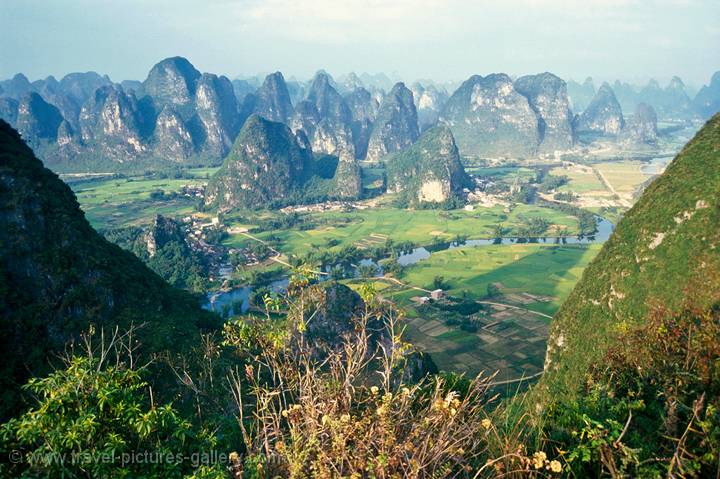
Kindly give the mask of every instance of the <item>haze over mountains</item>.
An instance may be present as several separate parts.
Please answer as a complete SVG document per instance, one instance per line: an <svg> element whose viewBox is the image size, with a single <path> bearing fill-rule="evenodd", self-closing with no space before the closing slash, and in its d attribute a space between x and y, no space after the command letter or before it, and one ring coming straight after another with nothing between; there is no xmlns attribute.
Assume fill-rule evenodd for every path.
<svg viewBox="0 0 720 479"><path fill-rule="evenodd" d="M624 131L637 106L642 104L643 120L707 118L720 108L720 72L691 99L679 76L663 87L653 80L641 87L619 82L597 86L589 78L582 84L567 82L549 72L514 79L504 74L474 75L451 92L429 81L409 86L399 82L392 85L388 77L350 74L337 82L326 72L318 72L310 82L287 81L279 71L268 75L260 86L251 80L235 80L209 73L201 73L183 57L172 57L155 64L144 81L112 82L110 78L93 72L68 74L59 81L53 77L31 82L22 73L0 83L0 116L18 129L50 168L61 171L144 169L164 165L218 165L227 156L246 119L253 114L288 125L294 133L302 135L313 152L376 161L415 142L421 132L437 124L449 126L462 156L497 157L526 157L571 149L581 133L645 141L644 137Z"/></svg>

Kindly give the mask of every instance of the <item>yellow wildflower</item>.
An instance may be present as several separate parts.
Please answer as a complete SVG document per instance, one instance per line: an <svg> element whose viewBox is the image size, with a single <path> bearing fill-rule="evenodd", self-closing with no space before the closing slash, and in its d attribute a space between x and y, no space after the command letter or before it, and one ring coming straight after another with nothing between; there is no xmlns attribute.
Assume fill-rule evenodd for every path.
<svg viewBox="0 0 720 479"><path fill-rule="evenodd" d="M550 470L553 472L558 473L562 472L562 466L560 462L556 460L554 460L550 462Z"/></svg>
<svg viewBox="0 0 720 479"><path fill-rule="evenodd" d="M534 465L535 469L539 469L543 468L547 459L547 457L545 453L541 451L539 452L534 453L533 458Z"/></svg>
<svg viewBox="0 0 720 479"><path fill-rule="evenodd" d="M481 421L482 428L488 429L490 428L492 424L490 420L491 419L486 418Z"/></svg>

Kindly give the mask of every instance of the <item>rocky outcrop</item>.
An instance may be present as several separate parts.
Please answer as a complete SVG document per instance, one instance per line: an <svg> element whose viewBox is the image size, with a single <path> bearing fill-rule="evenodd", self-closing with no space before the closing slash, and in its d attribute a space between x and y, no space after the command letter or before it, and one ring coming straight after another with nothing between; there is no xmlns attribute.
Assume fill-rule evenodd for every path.
<svg viewBox="0 0 720 479"><path fill-rule="evenodd" d="M378 101L369 91L364 88L360 87L345 95L344 100L348 107L353 121L362 121L367 120L372 123L376 118L381 104Z"/></svg>
<svg viewBox="0 0 720 479"><path fill-rule="evenodd" d="M52 75L43 80L33 82L33 89L47 102L55 106L60 112L64 119L76 127L78 126L78 120L81 104L71 97L62 89L61 85Z"/></svg>
<svg viewBox="0 0 720 479"><path fill-rule="evenodd" d="M665 88L660 87L659 83L653 79L642 89L639 95L639 100L652 106L661 117L666 118L686 118L690 113L690 100L686 93L684 84L679 77L674 76Z"/></svg>
<svg viewBox="0 0 720 479"><path fill-rule="evenodd" d="M34 82L27 87L25 78L21 76L3 83L13 92L29 88L37 111L43 103L55 106L61 116L46 115L47 124L43 124L40 116L24 113L20 127L28 140L36 147L43 143L40 153L47 163L59 171L85 171L96 168L104 170L151 168L167 163L191 161L195 164L218 164L229 151L241 125L242 118L231 82L225 77L207 73L201 75L185 58L173 57L161 61L152 68L144 83L132 82L135 88L128 90L93 72L69 74L59 82L52 77ZM0 102L0 115L15 125L18 121L17 107L11 98L3 96ZM67 122L59 142L53 146L56 130L62 122Z"/></svg>
<svg viewBox="0 0 720 479"><path fill-rule="evenodd" d="M320 115L314 103L308 100L303 100L296 104L295 109L295 114L291 121L290 125L293 131L303 131L305 135L309 137L313 135L317 126L321 119Z"/></svg>
<svg viewBox="0 0 720 479"><path fill-rule="evenodd" d="M586 109L576 118L575 125L575 130L580 133L592 133L606 135L618 135L624 126L624 120L621 107L618 102L611 88L607 83L603 83L593 99Z"/></svg>
<svg viewBox="0 0 720 479"><path fill-rule="evenodd" d="M102 76L94 72L78 73L71 73L63 77L60 81L60 87L63 92L75 101L78 105L82 106L93 94L100 87L112 84L110 78L106 75Z"/></svg>
<svg viewBox="0 0 720 479"><path fill-rule="evenodd" d="M314 104L321 118L326 119L335 124L349 124L352 118L351 112L342 97L331 84L330 77L324 73L317 73L313 80L307 95L307 100Z"/></svg>
<svg viewBox="0 0 720 479"><path fill-rule="evenodd" d="M267 120L257 115L253 115L246 122L222 166L211 180L206 190L205 202L209 205L214 205L223 210L239 207L267 207L274 203L279 203L289 200L295 192L301 188L308 174L308 170L312 159L308 151L300 146L291 130L284 124Z"/></svg>
<svg viewBox="0 0 720 479"><path fill-rule="evenodd" d="M19 101L21 99L34 90L30 82L26 76L21 73L18 73L11 79L0 82L0 88L2 88L2 95Z"/></svg>
<svg viewBox="0 0 720 479"><path fill-rule="evenodd" d="M357 158L361 159L365 157L373 125L379 111L380 103L369 91L361 87L355 89L343 97L351 112L352 118L351 128L354 146Z"/></svg>
<svg viewBox="0 0 720 479"><path fill-rule="evenodd" d="M143 236L143 242L147 255L151 258L155 256L157 252L171 242L180 242L184 243L184 235L181 227L179 223L172 219L161 215L156 215L151 225L147 229Z"/></svg>
<svg viewBox="0 0 720 479"><path fill-rule="evenodd" d="M571 109L577 114L583 112L593 99L596 93L596 91L592 77L587 77L583 83L581 84L572 80L568 81L567 84L568 94L571 105Z"/></svg>
<svg viewBox="0 0 720 479"><path fill-rule="evenodd" d="M469 184L469 179L460 161L459 153L450 129L444 126L438 126L430 129L423 133L416 143L402 151L389 156L386 161L386 168L388 191L402 194L410 204L426 202L443 202L454 196L461 196L463 188Z"/></svg>
<svg viewBox="0 0 720 479"><path fill-rule="evenodd" d="M75 148L80 146L76 143L78 139L75 131L67 120L63 120L60 125L57 132L57 137L56 142L59 147L63 147L74 144Z"/></svg>
<svg viewBox="0 0 720 479"><path fill-rule="evenodd" d="M539 151L545 153L551 153L570 149L573 144L572 120L566 82L555 75L546 72L541 74L519 77L514 84L515 89L527 98L531 107L538 116L538 121L540 140Z"/></svg>
<svg viewBox="0 0 720 479"><path fill-rule="evenodd" d="M370 161L377 161L389 154L403 149L411 145L419 136L417 117L412 92L401 82L396 84L383 100L374 123L367 150L366 159Z"/></svg>
<svg viewBox="0 0 720 479"><path fill-rule="evenodd" d="M348 198L346 199L359 198L362 194L362 176L361 169L352 150L346 149L342 149L338 151L338 164L333 179L332 196L338 198Z"/></svg>
<svg viewBox="0 0 720 479"><path fill-rule="evenodd" d="M139 110L138 103L133 94L127 94L120 88L113 86L106 86L98 89L82 108L79 121L82 141L98 154L116 161L123 162L135 159L147 152L148 148L143 137L144 120Z"/></svg>
<svg viewBox="0 0 720 479"><path fill-rule="evenodd" d="M181 117L174 109L171 105L166 105L156 120L154 135L154 154L162 158L172 161L180 162L192 156L194 152L193 140Z"/></svg>
<svg viewBox="0 0 720 479"><path fill-rule="evenodd" d="M200 145L201 153L218 158L222 158L228 153L239 130L239 119L238 106L232 85L227 77L205 73L199 78L195 99L195 108L202 127L202 139L196 140Z"/></svg>
<svg viewBox="0 0 720 479"><path fill-rule="evenodd" d="M161 111L162 107L167 104L171 105L187 120L192 114L192 107L198 81L201 75L188 60L182 57L173 57L165 59L153 66L143 84L143 93L153 99L157 111Z"/></svg>
<svg viewBox="0 0 720 479"><path fill-rule="evenodd" d="M352 116L351 111L342 97L331 84L330 78L327 74L320 72L315 76L308 92L307 98L303 103L309 102L314 107L314 111L320 120L316 125L314 129L306 132L311 138L313 152L318 153L337 154L340 149L354 153L354 147L351 128ZM304 105L305 110L309 108Z"/></svg>
<svg viewBox="0 0 720 479"><path fill-rule="evenodd" d="M640 145L645 144L654 146L657 142L658 133L657 126L657 116L653 107L644 103L639 103L636 108L633 116L626 124L622 134L622 139L627 142Z"/></svg>
<svg viewBox="0 0 720 479"><path fill-rule="evenodd" d="M426 87L419 83L414 83L411 88L417 112L419 129L422 132L436 124L441 112L449 98L448 94L443 90L437 88L431 84Z"/></svg>
<svg viewBox="0 0 720 479"><path fill-rule="evenodd" d="M463 155L473 155L483 157L529 157L536 154L540 140L538 117L531 107L527 98L516 90L510 77L505 74L492 74L485 77L476 75L465 81L452 95L439 118L439 123L448 126L451 130Z"/></svg>
<svg viewBox="0 0 720 479"><path fill-rule="evenodd" d="M43 143L54 143L57 139L58 129L63 121L63 118L59 110L54 106L48 103L38 93L30 92L19 102L16 124L18 130L26 141L34 147L38 147Z"/></svg>
<svg viewBox="0 0 720 479"><path fill-rule="evenodd" d="M341 78L338 86L342 93L349 93L361 88L365 88L363 82L355 72L352 72L343 78Z"/></svg>
<svg viewBox="0 0 720 479"><path fill-rule="evenodd" d="M693 111L702 118L709 118L716 113L720 111L720 71L717 71L712 77L709 85L706 85L702 87L693 100L692 105Z"/></svg>
<svg viewBox="0 0 720 479"><path fill-rule="evenodd" d="M307 323L307 328L304 333L308 340L315 344L318 352L325 352L329 350L335 350L342 347L344 336L351 334L356 329L358 319L362 313L365 304L359 294L347 286L333 281L324 281L309 287L302 292L304 308L296 308L288 315L291 320Z"/></svg>
<svg viewBox="0 0 720 479"><path fill-rule="evenodd" d="M343 123L336 123L326 117L318 123L313 133L311 141L312 151L315 153L323 153L333 155L339 155L340 150L349 153L355 156L355 150L353 142L352 132L348 126Z"/></svg>
<svg viewBox="0 0 720 479"><path fill-rule="evenodd" d="M4 120L11 125L16 126L16 124L18 113L19 103L17 100L7 97L0 97L0 119Z"/></svg>
<svg viewBox="0 0 720 479"><path fill-rule="evenodd" d="M293 115L294 111L288 89L283 76L281 72L276 72L265 77L263 84L253 97L248 96L247 101L252 101L252 112L259 115L268 120L276 122L289 123Z"/></svg>

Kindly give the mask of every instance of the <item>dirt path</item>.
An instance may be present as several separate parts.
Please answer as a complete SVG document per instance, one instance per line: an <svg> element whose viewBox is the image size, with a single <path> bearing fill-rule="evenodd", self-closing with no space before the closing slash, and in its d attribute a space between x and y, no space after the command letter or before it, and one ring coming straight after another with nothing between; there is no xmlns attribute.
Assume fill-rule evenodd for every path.
<svg viewBox="0 0 720 479"><path fill-rule="evenodd" d="M544 313L538 312L530 309L517 306L503 303L492 302L488 301L476 301L477 303L482 304L486 304L500 306L512 309L522 310L545 318L552 319L553 317Z"/></svg>
<svg viewBox="0 0 720 479"><path fill-rule="evenodd" d="M620 194L616 191L612 185L607 179L603 173L597 168L593 167L592 169L596 175L607 189L616 197L617 197L619 202L625 207L629 208L633 205L630 202L622 198Z"/></svg>
<svg viewBox="0 0 720 479"><path fill-rule="evenodd" d="M372 278L375 279L384 280L405 287L415 290L427 293L431 293L432 291L405 283L393 277L381 276L382 277Z"/></svg>
<svg viewBox="0 0 720 479"><path fill-rule="evenodd" d="M544 374L544 370L529 376L524 376L519 378L488 383L488 386L492 387L511 384L518 383L525 381L529 381L539 377Z"/></svg>

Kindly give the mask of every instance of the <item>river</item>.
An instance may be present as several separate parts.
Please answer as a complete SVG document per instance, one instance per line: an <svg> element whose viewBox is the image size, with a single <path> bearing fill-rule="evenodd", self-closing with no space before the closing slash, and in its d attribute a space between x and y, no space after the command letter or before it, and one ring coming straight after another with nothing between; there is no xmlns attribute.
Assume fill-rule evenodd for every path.
<svg viewBox="0 0 720 479"><path fill-rule="evenodd" d="M397 259L398 263L404 266L411 265L428 258L434 253L449 249L480 247L492 245L506 245L526 243L537 244L559 244L566 245L603 243L609 238L614 228L613 224L605 219L597 216L597 230L595 234L583 236L549 237L529 238L507 237L492 239L473 239L458 243L453 242L424 247L419 247L406 254L400 255ZM253 287L245 286L226 291L218 291L207 294L207 300L203 306L206 309L221 313L237 314L246 312L250 306L250 297L253 291ZM275 292L281 292L286 289L289 281L286 276L269 283L268 288ZM360 264L374 264L370 259L363 259ZM378 268L379 274L382 274L382 269ZM240 310L236 311L239 305Z"/></svg>

